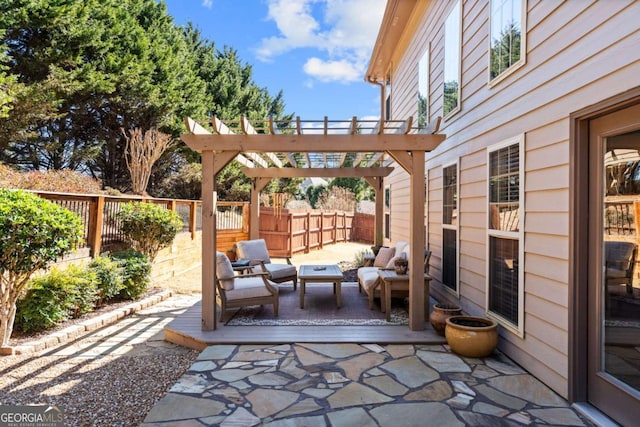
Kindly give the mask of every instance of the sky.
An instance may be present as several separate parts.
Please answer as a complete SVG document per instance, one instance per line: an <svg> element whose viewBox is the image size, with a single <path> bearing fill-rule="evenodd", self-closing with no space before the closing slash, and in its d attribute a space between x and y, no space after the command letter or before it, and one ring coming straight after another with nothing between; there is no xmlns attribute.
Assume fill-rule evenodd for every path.
<svg viewBox="0 0 640 427"><path fill-rule="evenodd" d="M253 79L259 87L266 87L274 97L281 89L284 93L285 113L293 113L305 120L320 120L327 116L331 120L349 120L354 116L364 119L378 118L380 113L380 87L365 82L364 77L380 25L386 0L163 0L177 25L183 25L190 22L201 31L202 37L214 42L216 48L222 50L225 45L237 50L241 62L253 65Z"/></svg>

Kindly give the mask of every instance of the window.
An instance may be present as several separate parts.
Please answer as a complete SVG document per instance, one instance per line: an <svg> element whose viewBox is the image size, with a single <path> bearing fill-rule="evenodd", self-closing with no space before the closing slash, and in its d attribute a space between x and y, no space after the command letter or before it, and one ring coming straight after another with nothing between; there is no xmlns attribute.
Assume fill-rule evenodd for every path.
<svg viewBox="0 0 640 427"><path fill-rule="evenodd" d="M384 199L384 237L387 239L391 239L390 234L390 194L391 192L390 185L385 186Z"/></svg>
<svg viewBox="0 0 640 427"><path fill-rule="evenodd" d="M507 71L514 70L525 63L525 57L526 11L526 0L491 0L490 33L490 53L489 78L490 82L499 77L508 75Z"/></svg>
<svg viewBox="0 0 640 427"><path fill-rule="evenodd" d="M487 311L506 327L521 336L523 332L523 306L524 298L522 261L523 257L523 231L521 226L524 196L524 169L521 164L524 147L524 136L521 135L490 148L488 152L488 260L488 274Z"/></svg>
<svg viewBox="0 0 640 427"><path fill-rule="evenodd" d="M460 58L461 54L461 8L460 1L457 1L447 18L445 22L444 51L445 56L444 65L444 81L443 88L444 92L443 109L443 114L445 117L456 112L460 109L460 66L461 62Z"/></svg>
<svg viewBox="0 0 640 427"><path fill-rule="evenodd" d="M454 292L458 291L457 277L458 267L458 226L459 222L458 213L458 165L454 164L443 168L443 223L442 221L443 233L442 268L442 283Z"/></svg>
<svg viewBox="0 0 640 427"><path fill-rule="evenodd" d="M429 71L429 51L428 47L426 51L423 55L418 64L418 111L417 120L419 129L425 129L429 121L429 78L430 80Z"/></svg>

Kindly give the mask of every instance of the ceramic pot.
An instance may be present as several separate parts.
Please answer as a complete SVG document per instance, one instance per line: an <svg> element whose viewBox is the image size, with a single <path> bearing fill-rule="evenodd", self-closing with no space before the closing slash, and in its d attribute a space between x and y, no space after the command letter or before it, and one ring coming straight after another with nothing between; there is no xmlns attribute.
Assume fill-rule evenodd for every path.
<svg viewBox="0 0 640 427"><path fill-rule="evenodd" d="M445 337L452 351L462 356L476 358L481 357L485 357L491 354L497 345L498 339L497 323L490 319L482 317L464 316L453 316L446 319Z"/></svg>
<svg viewBox="0 0 640 427"><path fill-rule="evenodd" d="M452 316L458 316L462 315L462 311L460 307L455 305L443 304L438 303L433 305L432 310L430 316L430 322L434 330L441 336L445 336L446 320L447 319Z"/></svg>

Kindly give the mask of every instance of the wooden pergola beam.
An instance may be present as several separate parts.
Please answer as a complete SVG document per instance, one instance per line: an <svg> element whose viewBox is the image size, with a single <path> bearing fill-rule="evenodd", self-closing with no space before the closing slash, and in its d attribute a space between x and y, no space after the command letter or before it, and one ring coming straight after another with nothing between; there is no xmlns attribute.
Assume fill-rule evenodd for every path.
<svg viewBox="0 0 640 427"><path fill-rule="evenodd" d="M393 171L394 167L385 167L357 168L282 168L278 169L274 168L241 168L242 172L248 177L253 178L258 177L275 178L311 177L327 178L340 177L383 177L387 176Z"/></svg>
<svg viewBox="0 0 640 427"><path fill-rule="evenodd" d="M328 135L316 134L294 135L244 135L240 134L202 135L185 134L180 137L190 148L198 152L213 151L268 152L298 152L302 153L317 152L371 152L394 151L432 151L445 139L445 135L437 134L382 134Z"/></svg>

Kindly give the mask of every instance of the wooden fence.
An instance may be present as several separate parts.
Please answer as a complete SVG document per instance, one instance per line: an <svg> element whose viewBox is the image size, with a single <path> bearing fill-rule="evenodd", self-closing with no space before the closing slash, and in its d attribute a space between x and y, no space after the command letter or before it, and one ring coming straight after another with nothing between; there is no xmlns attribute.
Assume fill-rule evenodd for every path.
<svg viewBox="0 0 640 427"><path fill-rule="evenodd" d="M283 208L277 216L272 208L260 207L260 237L265 239L270 252L274 256L290 256L294 254L320 248L326 245L347 241L373 242L374 216L341 212L327 212L319 211L291 212ZM124 238L120 230L119 212L123 203L138 201L160 204L176 212L183 220L182 233L190 233L192 240L202 228L202 206L200 201L150 198L134 196L83 195L78 194L34 191L37 195L56 203L78 214L84 221L84 240L79 249L84 249L92 257L104 252L122 247ZM217 250L224 252L231 250L236 241L249 239L249 202L218 202L217 218Z"/></svg>
<svg viewBox="0 0 640 427"><path fill-rule="evenodd" d="M373 216L369 215L340 212L309 211L301 212L292 212L286 209L275 212L273 208L261 207L260 214L260 228L259 232L260 238L264 238L272 256L291 256L296 253L307 252L313 249L320 249L326 245L349 241L373 242ZM372 229L367 234L363 229L368 226Z"/></svg>

